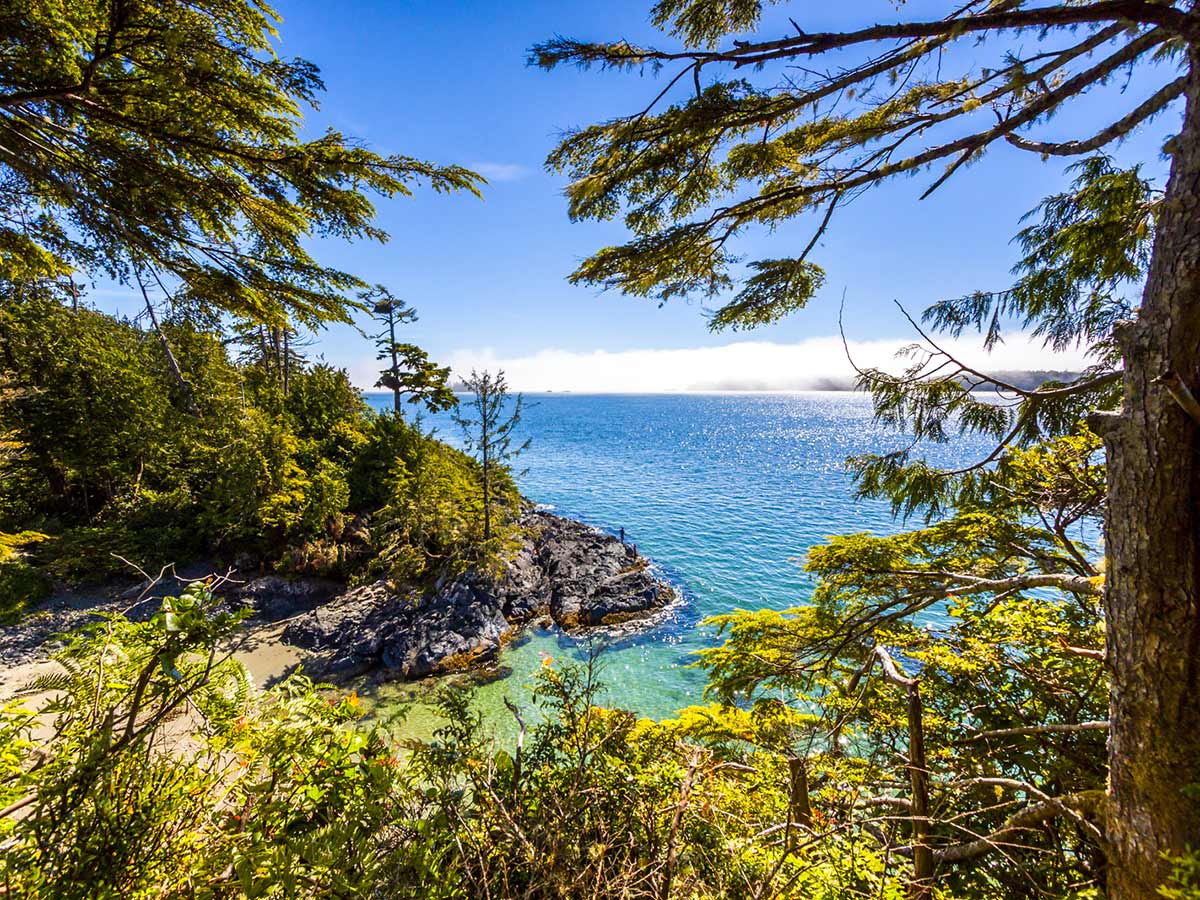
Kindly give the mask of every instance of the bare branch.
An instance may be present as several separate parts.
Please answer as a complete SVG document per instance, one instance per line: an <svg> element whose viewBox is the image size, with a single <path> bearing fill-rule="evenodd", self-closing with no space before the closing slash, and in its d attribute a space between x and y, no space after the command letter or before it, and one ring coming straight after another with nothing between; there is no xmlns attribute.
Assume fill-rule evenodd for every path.
<svg viewBox="0 0 1200 900"><path fill-rule="evenodd" d="M1027 807L1014 814L997 830L976 840L934 850L934 859L939 863L950 863L968 861L996 850L1018 838L1021 832L1048 820L1070 813L1096 815L1104 802L1104 792L1099 790L1081 792L1047 800Z"/></svg>
<svg viewBox="0 0 1200 900"><path fill-rule="evenodd" d="M1016 134L1007 134L1006 141L1019 148L1044 155L1068 156L1088 153L1126 135L1134 128L1160 111L1169 103L1183 94L1186 78L1182 76L1161 89L1127 115L1087 140L1058 143L1033 141Z"/></svg>
<svg viewBox="0 0 1200 900"><path fill-rule="evenodd" d="M1154 379L1155 383L1162 384L1182 410L1197 423L1200 423L1200 403L1177 372L1170 371Z"/></svg>
<svg viewBox="0 0 1200 900"><path fill-rule="evenodd" d="M1108 720L1099 720L1068 724L1053 724L1018 727L980 732L954 743L962 744L1008 737L1047 734L1065 734L1094 731L1106 731L1109 726Z"/></svg>
<svg viewBox="0 0 1200 900"><path fill-rule="evenodd" d="M957 586L946 590L949 594L969 594L1049 587L1084 596L1103 596L1103 587L1098 580L1082 576L1060 573L1029 574L997 579L985 579L963 574L946 573L942 576L961 583Z"/></svg>
<svg viewBox="0 0 1200 900"><path fill-rule="evenodd" d="M907 689L912 687L918 683L915 679L911 679L901 673L888 651L883 646L876 646L874 650L876 657L880 660L885 675L888 680L900 687Z"/></svg>

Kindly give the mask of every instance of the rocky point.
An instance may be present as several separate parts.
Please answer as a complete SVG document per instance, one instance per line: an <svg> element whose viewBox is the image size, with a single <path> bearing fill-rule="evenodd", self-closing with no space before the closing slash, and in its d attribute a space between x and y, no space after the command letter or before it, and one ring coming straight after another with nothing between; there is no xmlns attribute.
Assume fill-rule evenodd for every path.
<svg viewBox="0 0 1200 900"><path fill-rule="evenodd" d="M650 616L676 597L673 589L653 576L647 561L633 547L584 524L542 511L527 511L522 518L523 543L498 579L473 573L441 581L425 591L396 587L386 580L360 586L314 604L293 618L284 631L282 639L313 654L305 669L321 677L345 677L370 672L393 678L411 679L470 668L493 661L501 648L524 624L545 618L567 631L619 624ZM282 606L273 585L251 582L243 593L257 606ZM289 589L311 601L312 593Z"/></svg>

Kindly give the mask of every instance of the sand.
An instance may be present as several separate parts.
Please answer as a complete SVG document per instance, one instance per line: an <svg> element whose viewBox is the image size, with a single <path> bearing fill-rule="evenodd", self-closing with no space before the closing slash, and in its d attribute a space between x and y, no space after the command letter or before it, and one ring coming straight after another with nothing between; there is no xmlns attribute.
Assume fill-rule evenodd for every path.
<svg viewBox="0 0 1200 900"><path fill-rule="evenodd" d="M226 644L250 674L256 686L266 688L282 679L304 660L304 651L281 641L281 635L286 623L274 623L247 625ZM40 676L61 670L53 660L43 659L0 668L0 703L11 700L30 683Z"/></svg>

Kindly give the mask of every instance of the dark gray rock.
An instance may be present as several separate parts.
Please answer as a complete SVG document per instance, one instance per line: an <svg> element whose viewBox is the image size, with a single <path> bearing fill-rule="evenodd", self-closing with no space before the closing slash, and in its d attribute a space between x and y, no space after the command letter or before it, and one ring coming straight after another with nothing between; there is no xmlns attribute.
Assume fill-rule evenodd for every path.
<svg viewBox="0 0 1200 900"><path fill-rule="evenodd" d="M236 591L235 599L243 606L250 607L257 618L271 622L276 622L306 612L326 603L333 597L344 590L344 585L331 580L311 578L285 578L274 574L252 580Z"/></svg>
<svg viewBox="0 0 1200 900"><path fill-rule="evenodd" d="M650 574L648 562L629 545L578 522L542 512L535 512L525 516L542 575L542 592L549 595L549 613L557 624L564 629L615 624L635 618L663 606L673 598L673 591Z"/></svg>
<svg viewBox="0 0 1200 900"><path fill-rule="evenodd" d="M282 635L285 641L315 652L318 657L306 667L319 674L347 676L377 669L392 677L414 679L438 672L468 668L494 658L510 628L493 593L462 579L423 596L414 591L398 592L386 580L352 589L289 624Z"/></svg>
<svg viewBox="0 0 1200 900"><path fill-rule="evenodd" d="M651 575L647 561L616 539L575 521L532 510L521 519L526 539L500 577L492 580L473 573L441 582L425 593L397 589L385 580L349 590L293 620L284 631L283 640L314 652L316 658L305 666L320 677L349 676L371 671L406 680L470 668L494 661L503 643L527 622L549 615L564 630L628 622L667 605L675 593Z"/></svg>
<svg viewBox="0 0 1200 900"><path fill-rule="evenodd" d="M304 668L319 677L347 677L373 671L404 680L480 666L494 661L504 643L527 623L552 624L569 631L642 620L670 602L675 592L652 576L646 560L615 538L575 521L530 509L521 518L525 539L498 579L471 574L446 580L424 592L397 588L384 580L347 590L338 582L312 578L257 577L243 584L235 577L220 590L229 608L250 607L256 622L288 621L282 639L313 653ZM56 635L95 621L100 613L120 611L136 619L146 619L160 608L162 596L177 594L190 581L220 574L212 563L200 562L177 569L157 583L115 584L98 591L57 593L18 624L0 628L0 666L13 665L47 655L57 644Z"/></svg>

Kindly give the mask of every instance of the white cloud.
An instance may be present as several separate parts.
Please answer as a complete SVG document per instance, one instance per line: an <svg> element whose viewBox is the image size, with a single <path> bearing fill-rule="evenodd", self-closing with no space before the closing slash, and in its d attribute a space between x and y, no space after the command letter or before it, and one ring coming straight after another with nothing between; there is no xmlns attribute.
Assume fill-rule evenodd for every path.
<svg viewBox="0 0 1200 900"><path fill-rule="evenodd" d="M579 352L549 349L525 357L502 357L488 349L455 351L448 360L458 376L473 369L504 370L514 390L596 392L777 391L822 389L843 386L853 381L854 372L839 336L814 337L797 343L745 341L710 347ZM940 344L970 364L990 371L1079 370L1088 363L1081 351L1054 354L1024 334L1014 334L989 355L982 350L978 339L946 340ZM894 354L911 340L850 341L850 351L856 364L898 371L905 365Z"/></svg>
<svg viewBox="0 0 1200 900"><path fill-rule="evenodd" d="M531 170L521 164L479 161L466 164L468 168L482 175L490 182L503 182L520 180L530 174Z"/></svg>

